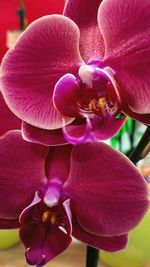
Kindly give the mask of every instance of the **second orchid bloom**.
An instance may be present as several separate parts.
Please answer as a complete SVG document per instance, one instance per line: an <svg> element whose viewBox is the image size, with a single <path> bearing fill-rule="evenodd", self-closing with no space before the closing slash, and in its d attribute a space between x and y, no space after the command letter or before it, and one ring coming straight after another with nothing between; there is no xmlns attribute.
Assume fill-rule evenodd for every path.
<svg viewBox="0 0 150 267"><path fill-rule="evenodd" d="M90 143L73 146L69 145L58 147L47 147L27 142L22 139L20 131L9 131L0 141L0 172L1 176L0 189L0 228L20 228L20 237L26 249L26 257L29 264L39 267L43 265L66 249L70 245L72 235L79 240L97 248L112 252L124 248L127 244L128 237L127 233L138 224L144 215L149 205L147 186L144 180L130 161L120 153L103 143Z"/></svg>

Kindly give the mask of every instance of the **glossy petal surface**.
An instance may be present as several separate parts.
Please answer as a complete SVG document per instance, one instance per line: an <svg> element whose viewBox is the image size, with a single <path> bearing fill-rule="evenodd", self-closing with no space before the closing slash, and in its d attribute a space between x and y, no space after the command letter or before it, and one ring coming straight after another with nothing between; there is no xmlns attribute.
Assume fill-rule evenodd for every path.
<svg viewBox="0 0 150 267"><path fill-rule="evenodd" d="M6 133L7 131L15 129L20 129L21 125L21 121L15 116L14 115L10 110L6 104L1 93L0 94L0 136Z"/></svg>
<svg viewBox="0 0 150 267"><path fill-rule="evenodd" d="M57 15L52 15L50 16L42 17L31 24L19 39L14 48L7 53L2 63L1 74L1 89L7 103L13 112L21 119L34 126L46 129L55 129L62 126L62 116L53 108L52 97L54 86L60 77L69 71L75 74L82 61L79 52L79 31L77 26L69 19L63 16ZM70 123L70 119L65 118L66 123Z"/></svg>
<svg viewBox="0 0 150 267"><path fill-rule="evenodd" d="M82 227L89 232L95 233L95 234L107 236L109 235L113 236L126 233L138 224L149 206L147 186L144 180L135 167L127 158L104 143L89 143L82 145L78 145L73 148L70 171L69 177L65 185L65 190L70 197L71 197L77 219Z"/></svg>
<svg viewBox="0 0 150 267"><path fill-rule="evenodd" d="M68 176L70 168L70 158L72 150L72 145L66 145L57 147L51 147L49 150L49 152L46 163L46 175L48 180L51 181L58 181L58 183L64 183L66 180Z"/></svg>
<svg viewBox="0 0 150 267"><path fill-rule="evenodd" d="M46 157L48 152L46 147L41 146L26 142L22 139L20 131L13 131L9 132L1 138L0 143L0 204L1 202L0 211L0 216L4 218L17 218L21 212L31 201L34 195L34 192L41 188L46 182L46 178L44 169Z"/></svg>
<svg viewBox="0 0 150 267"><path fill-rule="evenodd" d="M18 219L6 219L0 218L0 229L12 229L19 228L20 225Z"/></svg>
<svg viewBox="0 0 150 267"><path fill-rule="evenodd" d="M149 78L150 74L150 13L150 1L146 0L142 1L138 0L119 0L104 0L100 6L98 17L99 26L105 41L105 51L104 64L113 68L116 72L116 79L121 88L119 89L122 101L131 108L134 112L142 114L150 114L150 93L149 95L150 82Z"/></svg>
<svg viewBox="0 0 150 267"><path fill-rule="evenodd" d="M36 193L34 198L31 204L26 208L25 208L20 217L20 222L22 225L20 229L20 237L26 248L26 257L29 264L38 266L42 266L62 252L67 248L71 241L70 235L72 231L72 225L69 208L69 204L68 200L64 201L59 207L55 206L51 209L46 205L41 200L37 193ZM43 216L45 212L51 212L48 214L60 214L58 215L54 215L56 221L52 221L51 217L49 217L49 220L43 219ZM52 190L52 185L48 188ZM66 231L62 231L61 227Z"/></svg>
<svg viewBox="0 0 150 267"><path fill-rule="evenodd" d="M32 265L37 265L35 266L40 267L42 266L65 250L69 245L71 241L71 238L56 227L52 227L52 228L47 227L43 224L30 223L25 225L20 229L20 237L26 248L26 254L27 262Z"/></svg>
<svg viewBox="0 0 150 267"><path fill-rule="evenodd" d="M72 19L78 26L80 30L81 35L80 38L80 49L81 55L85 61L86 63L91 57L94 58L101 58L103 57L104 49L103 38L98 27L97 18L97 13L99 6L102 1L100 0L68 0L65 7L64 14L68 17Z"/></svg>
<svg viewBox="0 0 150 267"><path fill-rule="evenodd" d="M35 127L31 125L24 122L23 121L21 129L22 128L23 139L30 142L44 145L49 146L63 145L67 143L67 142L64 137L62 131L62 129L51 130L47 130Z"/></svg>
<svg viewBox="0 0 150 267"><path fill-rule="evenodd" d="M76 220L73 220L73 236L79 240L89 245L98 248L96 249L101 249L110 252L115 252L122 249L126 247L128 240L128 236L127 234L119 236L112 236L114 237L106 236L100 236L89 233L83 229Z"/></svg>

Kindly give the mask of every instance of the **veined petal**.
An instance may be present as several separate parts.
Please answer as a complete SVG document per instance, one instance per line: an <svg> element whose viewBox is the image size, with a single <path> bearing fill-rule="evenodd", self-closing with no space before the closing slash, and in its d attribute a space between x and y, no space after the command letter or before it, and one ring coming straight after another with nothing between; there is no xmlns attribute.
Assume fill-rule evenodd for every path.
<svg viewBox="0 0 150 267"><path fill-rule="evenodd" d="M15 129L20 129L21 125L21 121L15 116L14 115L10 110L6 104L1 93L0 94L0 136L6 133L7 131Z"/></svg>
<svg viewBox="0 0 150 267"><path fill-rule="evenodd" d="M58 228L54 226L50 227L46 227L45 224L28 223L21 227L20 232L20 237L26 248L26 254L27 262L32 265L37 265L35 266L40 267L44 265L62 252L68 247L71 241L71 237L63 232Z"/></svg>
<svg viewBox="0 0 150 267"><path fill-rule="evenodd" d="M126 234L118 236L101 236L95 235L91 233L86 232L79 224L75 218L73 220L73 236L79 240L85 243L98 249L100 249L104 250L108 252L115 252L122 249L126 247L128 240L128 235Z"/></svg>
<svg viewBox="0 0 150 267"><path fill-rule="evenodd" d="M127 232L137 225L144 215L149 205L147 186L143 178L139 173L134 165L122 154L103 143L94 142L81 145L78 145L73 148L71 161L70 172L69 176L64 186L64 190L72 201L72 204L74 208L74 212L80 225L87 231L94 234L106 236L110 236L121 235Z"/></svg>
<svg viewBox="0 0 150 267"><path fill-rule="evenodd" d="M23 139L30 142L44 145L48 146L52 146L61 145L67 144L67 142L64 137L63 134L62 129L51 130L47 130L36 127L33 126L24 122L23 121L21 127Z"/></svg>
<svg viewBox="0 0 150 267"><path fill-rule="evenodd" d="M46 163L46 175L49 182L53 182L64 183L66 180L68 176L70 168L70 160L72 149L72 145L69 144L67 145L51 147L49 148L49 152Z"/></svg>
<svg viewBox="0 0 150 267"><path fill-rule="evenodd" d="M19 228L20 224L19 225L19 220L17 219L6 219L0 218L0 229L14 229Z"/></svg>
<svg viewBox="0 0 150 267"><path fill-rule="evenodd" d="M22 139L20 131L11 131L6 134L0 139L0 204L1 202L0 211L0 217L7 219L14 219L18 217L21 212L31 201L34 195L35 191L39 190L47 181L45 174L45 163L48 152L48 148L43 146L33 144L27 142Z"/></svg>
<svg viewBox="0 0 150 267"><path fill-rule="evenodd" d="M103 0L68 0L65 7L64 11L64 15L72 19L78 26L80 30L81 35L80 38L80 51L82 56L86 63L87 63L90 58L102 58L104 53L104 49L103 38L98 27L97 18L97 14L99 6L102 1Z"/></svg>
<svg viewBox="0 0 150 267"><path fill-rule="evenodd" d="M79 51L79 30L75 23L65 16L55 15L42 17L31 24L29 26L17 41L15 46L11 49L9 51L4 58L1 67L1 74L0 72L1 82L0 87L7 103L11 110L20 118L30 124L37 127L47 129L56 129L62 127L62 116L54 109L52 101L52 96L55 83L59 80L60 77L69 72L76 73L82 61ZM73 120L69 118L65 118L66 124Z"/></svg>
<svg viewBox="0 0 150 267"><path fill-rule="evenodd" d="M115 70L116 74L116 79L120 87L118 89L123 103L131 108L133 112L141 114L150 114L150 93L149 95L150 81L149 77L150 75L150 14L150 1L146 0L142 1L138 0L118 0L104 0L100 6L98 16L99 26L104 38L105 46L104 66L109 66Z"/></svg>

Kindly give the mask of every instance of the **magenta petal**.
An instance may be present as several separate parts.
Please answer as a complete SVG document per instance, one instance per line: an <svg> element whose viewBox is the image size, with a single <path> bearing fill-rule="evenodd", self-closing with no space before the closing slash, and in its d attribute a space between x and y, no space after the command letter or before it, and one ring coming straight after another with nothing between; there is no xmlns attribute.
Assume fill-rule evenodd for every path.
<svg viewBox="0 0 150 267"><path fill-rule="evenodd" d="M0 204L0 217L6 218L17 218L21 212L31 201L34 195L34 192L41 188L47 180L45 174L45 161L47 156L48 150L46 147L26 142L22 139L20 131L10 131L1 138L0 143Z"/></svg>
<svg viewBox="0 0 150 267"><path fill-rule="evenodd" d="M55 83L59 80L60 77L69 72L77 74L78 68L82 61L79 52L79 30L73 21L63 16L57 15L52 15L50 16L46 16L39 19L32 23L25 31L18 40L15 46L5 56L1 66L1 90L8 105L13 112L20 118L30 124L37 127L47 129L56 129L62 126L62 116L54 109L52 101L52 96ZM69 118L65 118L67 124L73 120Z"/></svg>
<svg viewBox="0 0 150 267"><path fill-rule="evenodd" d="M63 133L65 138L69 143L74 145L76 144L80 144L94 141L99 140L106 140L112 137L119 131L121 127L124 123L126 119L126 117L121 118L117 118L109 116L108 116L103 119L95 115L90 120L88 117L86 118L87 122L82 124L76 125L68 125L63 128Z"/></svg>
<svg viewBox="0 0 150 267"><path fill-rule="evenodd" d="M22 131L23 139L30 142L44 145L49 146L62 145L67 143L63 135L62 129L51 130L47 130L35 127L31 125L24 122L22 124Z"/></svg>
<svg viewBox="0 0 150 267"><path fill-rule="evenodd" d="M91 118L91 123L93 130L94 135L97 140L106 140L112 138L120 129L125 122L125 121L127 117L117 118L108 115L108 116L101 120L102 119L97 116L95 116L92 120Z"/></svg>
<svg viewBox="0 0 150 267"><path fill-rule="evenodd" d="M55 181L53 182L63 183L65 182L68 176L70 168L70 160L72 149L72 145L62 145L64 146L54 147L50 147L49 149L49 153L47 158L46 167L46 174L47 178L50 182Z"/></svg>
<svg viewBox="0 0 150 267"><path fill-rule="evenodd" d="M129 108L125 106L123 109L125 114L126 114L130 117L147 125L150 125L150 114L139 114L134 112Z"/></svg>
<svg viewBox="0 0 150 267"><path fill-rule="evenodd" d="M1 93L0 94L0 136L6 133L7 131L15 129L20 129L21 125L21 121L15 116L14 115L10 110L6 104Z"/></svg>
<svg viewBox="0 0 150 267"><path fill-rule="evenodd" d="M71 117L80 117L79 112L77 105L78 97L80 93L80 87L75 76L71 74L66 74L59 80L55 86L53 97L54 104L57 110L63 115Z"/></svg>
<svg viewBox="0 0 150 267"><path fill-rule="evenodd" d="M6 219L0 218L0 229L14 229L19 228L20 224L19 225L19 220L17 219Z"/></svg>
<svg viewBox="0 0 150 267"><path fill-rule="evenodd" d="M82 227L89 232L105 236L109 235L114 236L126 233L138 224L144 215L149 205L147 186L143 178L139 173L134 165L122 154L103 143L90 143L74 146L72 153L70 171L69 177L64 186L64 189L72 201L77 219Z"/></svg>
<svg viewBox="0 0 150 267"><path fill-rule="evenodd" d="M71 237L68 235L64 233L56 227L49 227L44 224L40 223L36 224L34 223L30 223L21 227L20 232L20 237L26 248L26 254L27 262L32 265L36 265L38 267L45 265L47 262L51 260L65 250L69 245L71 241Z"/></svg>
<svg viewBox="0 0 150 267"><path fill-rule="evenodd" d="M126 234L118 236L101 236L95 235L91 233L86 232L79 224L76 220L75 218L73 221L73 236L79 240L85 243L98 249L100 249L104 250L108 252L115 252L122 249L126 247L128 240L128 235Z"/></svg>
<svg viewBox="0 0 150 267"><path fill-rule="evenodd" d="M100 6L98 17L99 26L105 41L105 50L104 65L112 67L116 72L116 79L121 87L118 89L123 103L131 108L133 112L144 114L150 114L150 93L149 95L150 81L149 77L150 75L150 14L150 1L148 0L143 1L139 0L134 0L131 4L131 0L104 0Z"/></svg>
<svg viewBox="0 0 150 267"><path fill-rule="evenodd" d="M99 6L102 1L103 0L93 0L95 1L87 0L68 0L64 10L64 14L68 17L72 19L78 26L80 30L81 35L80 40L80 48L81 54L83 58L86 62L92 57L95 58L99 58L99 59L103 57L104 49L103 39L99 29L98 27L97 18L97 13Z"/></svg>

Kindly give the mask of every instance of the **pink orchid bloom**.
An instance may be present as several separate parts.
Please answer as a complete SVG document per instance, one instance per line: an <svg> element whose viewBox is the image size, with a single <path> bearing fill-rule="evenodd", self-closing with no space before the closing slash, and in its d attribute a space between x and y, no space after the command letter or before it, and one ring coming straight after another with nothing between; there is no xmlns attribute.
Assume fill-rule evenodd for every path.
<svg viewBox="0 0 150 267"><path fill-rule="evenodd" d="M23 135L25 139L48 145L52 145L61 144L66 142L62 134L62 128L66 140L72 143L86 142L87 140L104 139L110 138L121 126L126 118L116 118L120 112L130 116L135 119L149 125L150 121L149 89L150 55L150 0L125 0L93 0L68 0L64 12L67 17L58 15L53 15L44 17L31 24L19 39L15 46L6 55L2 63L0 76L1 80L0 86L6 102L10 108L18 117L24 121L23 126Z"/></svg>
<svg viewBox="0 0 150 267"><path fill-rule="evenodd" d="M94 247L108 251L116 251L125 247L127 243L127 232L137 225L144 215L149 206L148 193L146 183L135 167L127 158L104 143L93 142L74 146L69 145L50 147L40 145L27 142L22 139L20 131L9 131L0 141L0 204L0 228L20 228L20 237L26 249L26 256L28 263L39 267L43 265L63 251L69 246L72 236Z"/></svg>

